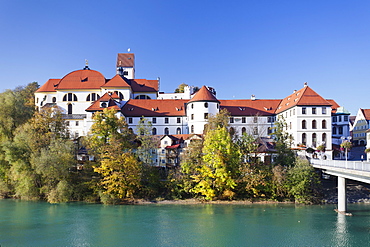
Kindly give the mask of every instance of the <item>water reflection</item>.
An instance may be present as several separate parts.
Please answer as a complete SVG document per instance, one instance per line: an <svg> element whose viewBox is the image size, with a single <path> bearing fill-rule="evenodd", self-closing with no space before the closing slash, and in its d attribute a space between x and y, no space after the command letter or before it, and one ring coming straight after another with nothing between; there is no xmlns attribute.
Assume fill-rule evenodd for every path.
<svg viewBox="0 0 370 247"><path fill-rule="evenodd" d="M333 242L335 245L336 246L348 246L349 240L348 232L347 219L348 216L338 213L337 216L336 226L335 233L334 237Z"/></svg>

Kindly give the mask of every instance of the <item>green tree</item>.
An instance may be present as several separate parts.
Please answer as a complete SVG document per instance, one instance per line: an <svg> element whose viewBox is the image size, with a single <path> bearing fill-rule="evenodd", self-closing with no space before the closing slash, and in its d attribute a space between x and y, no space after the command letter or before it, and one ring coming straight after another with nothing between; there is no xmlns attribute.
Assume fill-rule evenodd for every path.
<svg viewBox="0 0 370 247"><path fill-rule="evenodd" d="M157 145L153 138L151 134L152 126L151 122L146 119L146 118L142 117L139 122L137 126L137 139L139 143L136 152L139 158L144 164L145 165L152 165L154 156L153 153L157 148Z"/></svg>
<svg viewBox="0 0 370 247"><path fill-rule="evenodd" d="M320 181L318 176L313 167L309 164L308 160L301 159L297 158L295 165L288 170L287 175L287 186L289 195L293 197L297 203L304 203L306 204L311 203L318 202L318 197L320 186Z"/></svg>
<svg viewBox="0 0 370 247"><path fill-rule="evenodd" d="M275 160L275 164L279 164L283 166L290 166L294 165L295 159L295 155L293 151L291 150L291 146L293 141L293 137L288 133L286 132L287 126L287 125L283 117L279 116L278 120L275 123L273 136L275 140L275 146L277 154L277 156Z"/></svg>

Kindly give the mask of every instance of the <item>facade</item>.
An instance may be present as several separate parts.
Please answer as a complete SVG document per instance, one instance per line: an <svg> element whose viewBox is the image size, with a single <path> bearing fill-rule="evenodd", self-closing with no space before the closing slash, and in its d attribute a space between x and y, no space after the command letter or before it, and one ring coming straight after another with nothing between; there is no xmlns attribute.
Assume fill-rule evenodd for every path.
<svg viewBox="0 0 370 247"><path fill-rule="evenodd" d="M366 146L367 142L366 137L366 132L369 128L370 120L370 109L361 109L360 107L357 114L351 130L352 132L352 137L354 145L365 146Z"/></svg>
<svg viewBox="0 0 370 247"><path fill-rule="evenodd" d="M100 72L90 69L87 64L84 69L71 72L61 79L49 79L35 94L36 107L58 106L62 110L64 117L68 122L72 137L87 135L93 122L92 118L95 111L101 111L105 108L113 108L117 110L117 116L125 118L130 128L135 132L138 123L143 116L152 123L152 134L168 136L163 140L168 142L167 137L177 135L202 134L210 116L215 115L222 109L226 109L230 114L230 127L235 134L240 135L244 133L250 134L257 138L266 138L272 133L274 124L277 118L284 118L287 124L286 130L294 137L293 147L316 147L322 145L326 146L327 150L331 151L332 140L338 141L340 127L342 126L344 135L349 132L348 127L348 112L334 101L324 99L306 84L302 89L295 91L284 99L257 99L253 94L250 99L234 100L219 100L216 96L216 91L212 88L204 86L194 94L191 87L185 87L184 93L172 93L168 94L159 92L159 79L154 80L140 79L135 79L135 58L133 53L119 53L117 59L117 74L110 79L106 79ZM167 164L169 159L164 159L159 153L159 164L163 159ZM172 141L168 146L180 144ZM332 135L333 130L338 128L338 132Z"/></svg>

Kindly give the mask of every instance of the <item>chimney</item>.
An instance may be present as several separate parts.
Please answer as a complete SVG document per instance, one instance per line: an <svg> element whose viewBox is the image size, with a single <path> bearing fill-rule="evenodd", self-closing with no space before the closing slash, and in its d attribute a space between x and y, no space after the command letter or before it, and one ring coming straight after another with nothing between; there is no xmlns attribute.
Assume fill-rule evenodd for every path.
<svg viewBox="0 0 370 247"><path fill-rule="evenodd" d="M255 101L254 100L256 99L255 96L256 95L251 95L251 100Z"/></svg>

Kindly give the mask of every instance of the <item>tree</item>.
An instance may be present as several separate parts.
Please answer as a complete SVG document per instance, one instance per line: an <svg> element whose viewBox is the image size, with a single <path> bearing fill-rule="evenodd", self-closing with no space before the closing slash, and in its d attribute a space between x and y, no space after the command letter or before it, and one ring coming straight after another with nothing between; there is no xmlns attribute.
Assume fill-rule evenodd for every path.
<svg viewBox="0 0 370 247"><path fill-rule="evenodd" d="M183 83L179 85L178 88L176 88L174 92L177 93L184 93L184 88L189 85L186 85L188 84Z"/></svg>
<svg viewBox="0 0 370 247"><path fill-rule="evenodd" d="M275 140L276 149L277 153L277 156L275 160L275 163L284 166L289 166L294 165L295 160L295 156L294 152L290 148L292 144L293 140L293 138L290 134L285 131L287 129L287 125L283 117L279 116L278 120L275 123L273 136Z"/></svg>
<svg viewBox="0 0 370 247"><path fill-rule="evenodd" d="M193 178L196 183L195 187L191 190L204 196L206 200L213 200L214 197L231 199L234 195L233 189L235 188L236 184L234 179L237 173L237 168L239 160L239 152L234 146L230 135L226 127L218 127L215 129L209 130L205 136L203 151L204 154L202 158L203 162L202 166L197 169L198 174L193 176Z"/></svg>
<svg viewBox="0 0 370 247"><path fill-rule="evenodd" d="M117 156L106 153L104 155L99 166L94 167L94 171L101 175L101 178L98 184L102 190L103 194L108 196L109 200L102 201L105 203L110 203L120 199L129 198L133 198L136 191L140 188L141 182L141 163L135 158L133 154L126 152Z"/></svg>
<svg viewBox="0 0 370 247"><path fill-rule="evenodd" d="M129 130L126 122L123 117L119 118L115 115L117 111L112 108L106 108L101 112L96 112L93 118L94 122L91 128L89 136L87 142L89 147L95 154L98 158L105 152L109 150L113 152L111 148L112 143L119 144L119 147L114 151L121 153L124 149L128 149L133 147L134 143L135 135Z"/></svg>
<svg viewBox="0 0 370 247"><path fill-rule="evenodd" d="M288 193L294 198L297 203L306 203L304 204L318 202L318 194L320 182L319 178L313 167L309 164L308 160L301 159L297 158L294 166L289 169L287 173L287 183Z"/></svg>
<svg viewBox="0 0 370 247"><path fill-rule="evenodd" d="M139 122L137 126L137 139L139 143L136 152L139 158L143 163L145 165L152 165L153 161L153 150L155 151L157 147L156 143L153 139L151 132L152 126L151 122L146 119L146 118L142 117Z"/></svg>

